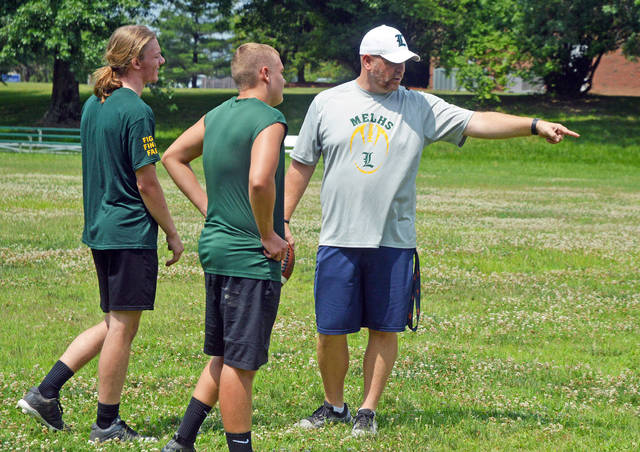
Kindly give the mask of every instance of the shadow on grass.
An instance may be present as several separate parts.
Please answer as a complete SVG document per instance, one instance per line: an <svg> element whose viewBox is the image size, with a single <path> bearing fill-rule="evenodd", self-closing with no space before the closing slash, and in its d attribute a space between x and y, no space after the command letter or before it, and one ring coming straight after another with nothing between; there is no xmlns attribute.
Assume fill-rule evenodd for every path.
<svg viewBox="0 0 640 452"><path fill-rule="evenodd" d="M145 426L145 434L160 438L167 436L171 437L178 429L182 420L182 416L184 413L184 408L182 408L180 414L176 415L161 417L151 424ZM218 416L214 418L210 414L203 423L200 429L199 434L211 431L224 433L224 429L220 417ZM215 406L212 411L217 410L219 406Z"/></svg>
<svg viewBox="0 0 640 452"><path fill-rule="evenodd" d="M637 116L640 112L640 97L628 96L613 96L591 95L575 99L560 99L544 95L500 95L500 102L484 105L480 104L469 94L445 94L433 93L449 102L469 109L482 111L495 110L517 115L524 115L528 116L539 115L545 118L561 118L575 116L595 115L602 116Z"/></svg>

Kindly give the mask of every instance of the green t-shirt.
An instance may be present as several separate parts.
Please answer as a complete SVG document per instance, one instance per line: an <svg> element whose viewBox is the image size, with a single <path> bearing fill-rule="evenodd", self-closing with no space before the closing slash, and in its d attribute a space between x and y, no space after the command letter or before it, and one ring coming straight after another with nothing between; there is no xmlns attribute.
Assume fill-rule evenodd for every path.
<svg viewBox="0 0 640 452"><path fill-rule="evenodd" d="M286 124L286 120L280 111L255 98L239 99L233 97L205 115L205 131L203 147L203 163L208 201L207 215L199 243L199 255L204 271L213 274L266 280L281 281L280 263L265 257L258 230L249 200L248 183L252 145L259 133L267 127L276 123ZM273 215L275 232L284 238L284 146L281 145L279 161L275 177L276 189L276 198Z"/></svg>
<svg viewBox="0 0 640 452"><path fill-rule="evenodd" d="M85 103L82 110L81 129L84 215L85 220L82 241L93 249L157 249L157 224L146 208L138 190L135 172L143 166L154 163L160 159L154 140L155 119L151 108L143 102L135 92L127 88L116 89L102 104L96 96L91 96Z"/></svg>

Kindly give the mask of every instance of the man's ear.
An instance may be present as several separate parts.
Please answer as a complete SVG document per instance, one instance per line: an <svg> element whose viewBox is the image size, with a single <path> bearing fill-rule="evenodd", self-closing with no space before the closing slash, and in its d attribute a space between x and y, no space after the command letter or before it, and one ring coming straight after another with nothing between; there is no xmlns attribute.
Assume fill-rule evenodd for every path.
<svg viewBox="0 0 640 452"><path fill-rule="evenodd" d="M137 56L131 60L131 66L135 69L140 69L141 67L140 61Z"/></svg>
<svg viewBox="0 0 640 452"><path fill-rule="evenodd" d="M260 68L259 75L260 79L268 83L270 82L270 72L268 67L266 66L264 66Z"/></svg>
<svg viewBox="0 0 640 452"><path fill-rule="evenodd" d="M368 70L370 69L372 64L373 58L371 55L366 54L361 56L361 65L367 69Z"/></svg>

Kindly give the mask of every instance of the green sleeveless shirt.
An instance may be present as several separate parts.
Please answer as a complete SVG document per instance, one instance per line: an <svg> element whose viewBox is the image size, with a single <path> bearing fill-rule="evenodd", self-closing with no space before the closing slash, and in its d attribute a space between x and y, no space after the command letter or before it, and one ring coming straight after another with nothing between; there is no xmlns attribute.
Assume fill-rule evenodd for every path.
<svg viewBox="0 0 640 452"><path fill-rule="evenodd" d="M203 163L208 201L207 215L199 243L199 255L203 269L207 273L256 279L280 281L280 263L265 257L258 230L249 200L248 183L252 146L255 139L262 130L276 123L286 124L286 120L280 111L255 98L239 99L235 96L205 115L205 131L203 147ZM276 194L273 218L275 232L284 238L284 147L281 143L279 162L275 176Z"/></svg>

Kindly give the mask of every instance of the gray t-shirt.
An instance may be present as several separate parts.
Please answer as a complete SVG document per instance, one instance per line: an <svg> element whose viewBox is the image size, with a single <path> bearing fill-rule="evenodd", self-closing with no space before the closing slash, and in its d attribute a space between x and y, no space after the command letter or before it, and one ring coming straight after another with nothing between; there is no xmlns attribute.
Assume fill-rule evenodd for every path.
<svg viewBox="0 0 640 452"><path fill-rule="evenodd" d="M438 97L425 93L400 88L388 94L375 94L362 89L355 80L322 92L315 97L307 113L291 157L304 164L315 165L322 154L324 162L324 172L321 191L322 223L319 244L329 246L375 248L381 246L404 248L416 248L415 216L416 204L416 178L422 151L425 145L441 140L462 146L465 140L463 133L473 112L447 103Z"/></svg>

